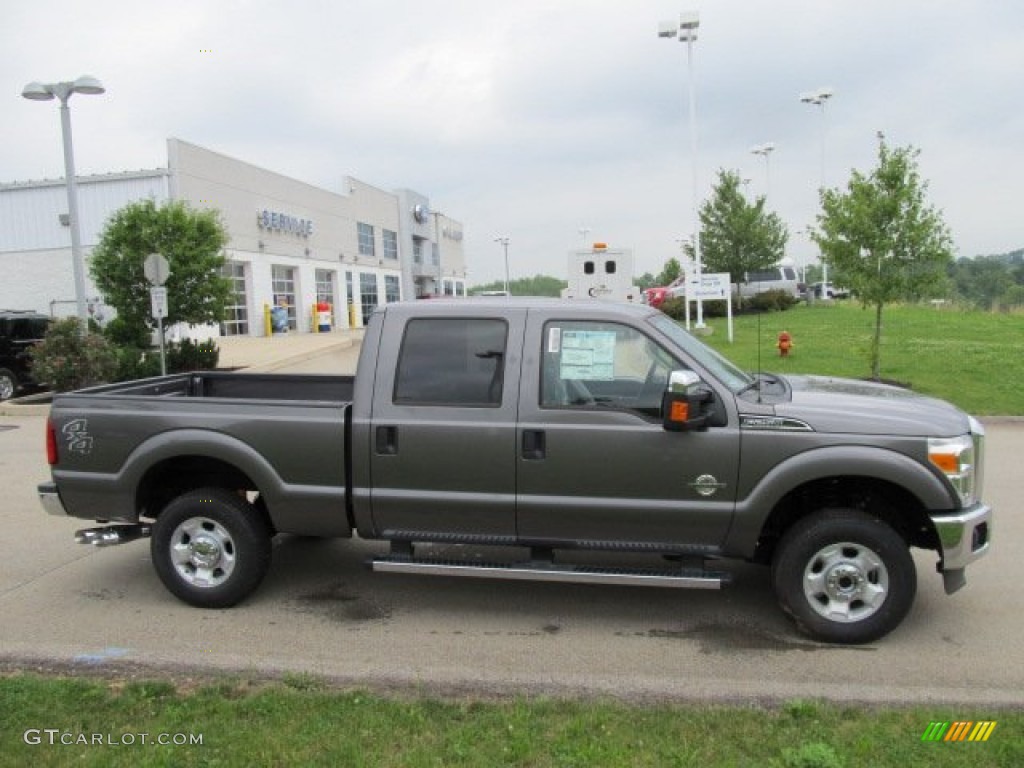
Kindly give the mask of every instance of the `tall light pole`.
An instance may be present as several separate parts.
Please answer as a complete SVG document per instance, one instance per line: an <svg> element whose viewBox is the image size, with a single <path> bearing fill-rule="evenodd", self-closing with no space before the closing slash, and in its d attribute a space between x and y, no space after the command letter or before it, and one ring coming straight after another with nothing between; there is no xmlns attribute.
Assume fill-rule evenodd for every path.
<svg viewBox="0 0 1024 768"><path fill-rule="evenodd" d="M72 94L77 93L89 95L96 95L104 93L105 89L98 79L89 76L82 76L72 82L63 82L47 84L32 82L25 86L22 92L23 98L39 101L47 101L56 98L60 100L60 107L67 192L74 278L78 317L84 334L88 331L88 317L86 299L84 261L81 248L80 225L77 201L77 189L74 162L70 115L68 101Z"/></svg>
<svg viewBox="0 0 1024 768"><path fill-rule="evenodd" d="M693 44L697 39L697 30L699 26L699 15L697 11L685 11L680 14L678 23L674 21L661 22L658 31L659 37L668 38L677 38L687 44L688 88L690 144L692 165L692 203L695 273L697 285L701 286L702 272L699 225L697 142L695 87L694 82ZM702 301L698 287L696 328L700 329L704 328Z"/></svg>
<svg viewBox="0 0 1024 768"><path fill-rule="evenodd" d="M765 195L766 201L770 194L770 154L774 151L775 147L774 143L770 142L765 143L752 147L750 151L754 154L763 156L765 161Z"/></svg>
<svg viewBox="0 0 1024 768"><path fill-rule="evenodd" d="M826 186L826 166L825 159L826 137L826 112L825 108L826 102L835 95L833 89L828 87L821 87L814 91L802 93L800 97L801 102L819 107L821 116L820 141L820 189L824 190ZM828 274L827 261L821 258L823 290L827 298Z"/></svg>
<svg viewBox="0 0 1024 768"><path fill-rule="evenodd" d="M504 255L504 266L505 270L504 289L507 298L510 294L509 285L509 273L508 246L511 239L507 236L501 236L494 238L494 242L502 244Z"/></svg>

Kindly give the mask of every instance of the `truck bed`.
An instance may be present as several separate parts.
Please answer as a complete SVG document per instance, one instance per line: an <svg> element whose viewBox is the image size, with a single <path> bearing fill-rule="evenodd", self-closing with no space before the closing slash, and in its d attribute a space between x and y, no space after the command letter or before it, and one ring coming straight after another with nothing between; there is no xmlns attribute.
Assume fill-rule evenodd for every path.
<svg viewBox="0 0 1024 768"><path fill-rule="evenodd" d="M207 371L182 374L104 385L81 390L81 394L103 397L160 397L207 398L288 401L315 401L346 404L352 400L355 378L351 376L308 374L257 374Z"/></svg>
<svg viewBox="0 0 1024 768"><path fill-rule="evenodd" d="M61 460L52 469L66 507L79 517L131 523L157 509L186 480L205 473L211 482L261 494L277 531L321 536L348 535L345 459L346 427L354 386L354 376L196 372L99 386L54 396L51 416Z"/></svg>

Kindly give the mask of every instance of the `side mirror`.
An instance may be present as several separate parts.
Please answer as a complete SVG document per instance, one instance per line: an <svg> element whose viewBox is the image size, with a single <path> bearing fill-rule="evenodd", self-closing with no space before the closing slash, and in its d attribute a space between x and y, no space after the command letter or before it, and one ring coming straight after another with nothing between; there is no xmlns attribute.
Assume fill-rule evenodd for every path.
<svg viewBox="0 0 1024 768"><path fill-rule="evenodd" d="M699 375L690 370L679 370L670 372L668 385L662 399L662 417L664 429L668 431L690 431L707 429L708 416L704 414L701 405L709 400L709 393L701 388Z"/></svg>

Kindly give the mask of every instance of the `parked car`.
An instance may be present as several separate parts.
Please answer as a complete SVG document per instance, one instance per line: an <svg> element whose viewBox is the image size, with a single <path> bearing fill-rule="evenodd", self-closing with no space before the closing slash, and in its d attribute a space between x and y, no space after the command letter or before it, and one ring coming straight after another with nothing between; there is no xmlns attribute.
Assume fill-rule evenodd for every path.
<svg viewBox="0 0 1024 768"><path fill-rule="evenodd" d="M6 400L14 396L18 391L35 383L31 376L29 350L33 345L44 338L49 322L49 317L32 311L12 310L0 310L0 401Z"/></svg>
<svg viewBox="0 0 1024 768"><path fill-rule="evenodd" d="M832 283L817 282L812 284L810 288L813 299L845 299L850 297L850 290L837 286Z"/></svg>

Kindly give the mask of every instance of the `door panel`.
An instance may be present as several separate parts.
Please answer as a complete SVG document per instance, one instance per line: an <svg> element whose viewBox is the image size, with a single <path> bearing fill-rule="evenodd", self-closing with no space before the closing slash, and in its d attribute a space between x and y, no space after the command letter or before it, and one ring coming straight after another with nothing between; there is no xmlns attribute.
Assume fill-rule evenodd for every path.
<svg viewBox="0 0 1024 768"><path fill-rule="evenodd" d="M379 362L372 421L371 472L371 507L376 534L391 538L442 537L460 534L513 538L515 533L516 412L518 395L521 341L525 312L476 318L454 310L452 317L411 319L407 324L404 317L387 315L384 335L402 339Z"/></svg>
<svg viewBox="0 0 1024 768"><path fill-rule="evenodd" d="M586 543L629 542L638 545L674 545L682 548L713 549L722 543L733 515L738 467L739 432L735 427L713 428L703 432L665 432L657 412L669 371L687 366L642 330L619 324L559 321L531 313L524 348L539 351L542 369L540 382L523 379L520 432L544 432L544 453L539 459L520 453L518 460L517 533L522 540Z"/></svg>

